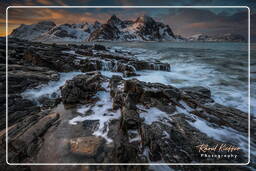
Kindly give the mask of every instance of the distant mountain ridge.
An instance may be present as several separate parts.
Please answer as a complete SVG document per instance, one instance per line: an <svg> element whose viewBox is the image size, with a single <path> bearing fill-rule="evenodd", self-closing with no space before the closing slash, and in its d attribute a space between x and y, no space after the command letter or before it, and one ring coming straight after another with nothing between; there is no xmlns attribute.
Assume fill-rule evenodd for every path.
<svg viewBox="0 0 256 171"><path fill-rule="evenodd" d="M57 25L52 21L43 21L36 24L27 25L23 24L14 30L10 35L11 38L15 38L32 41L49 42L73 42L96 41L176 41L219 42L245 42L246 40L242 35L238 34L229 33L225 34L211 35L203 34L196 34L189 37L184 37L181 35L175 35L169 25L156 21L151 17L145 15L138 17L134 20L122 20L115 15L112 15L107 21L106 23L100 23L96 21L92 23L66 24Z"/></svg>
<svg viewBox="0 0 256 171"><path fill-rule="evenodd" d="M45 21L30 25L24 25L24 24L17 28L11 33L10 37L33 41L73 41L77 42L86 41L151 41L176 40L175 36L170 27L160 22L155 21L153 18L145 15L138 17L135 21L127 20L122 20L115 15L112 15L104 25L96 21L95 23L91 24L87 23L75 24L65 24L57 25L51 21Z"/></svg>
<svg viewBox="0 0 256 171"><path fill-rule="evenodd" d="M245 42L246 40L243 36L239 34L227 33L225 34L210 35L204 34L196 34L191 36L187 38L187 41L193 41L210 42Z"/></svg>

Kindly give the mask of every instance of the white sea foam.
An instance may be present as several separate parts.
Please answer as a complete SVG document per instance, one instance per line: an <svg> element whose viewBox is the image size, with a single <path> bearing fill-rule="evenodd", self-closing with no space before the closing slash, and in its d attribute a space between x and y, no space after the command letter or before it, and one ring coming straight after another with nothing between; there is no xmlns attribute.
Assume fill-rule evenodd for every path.
<svg viewBox="0 0 256 171"><path fill-rule="evenodd" d="M169 123L170 119L168 115L164 112L163 112L158 109L154 107L147 109L140 105L136 106L140 109L147 112L142 112L138 115L140 115L140 117L144 119L144 123L149 124L147 125L151 125L154 122L161 122L167 125L171 125Z"/></svg>
<svg viewBox="0 0 256 171"><path fill-rule="evenodd" d="M51 81L47 84L40 85L38 88L28 89L21 94L23 98L24 98L36 101L41 97L46 96L50 98L52 98L55 96L59 96L60 93L59 88L65 84L66 80L69 80L76 76L77 75L82 73L80 72L70 72L66 73L60 73L60 79L57 81Z"/></svg>
<svg viewBox="0 0 256 171"><path fill-rule="evenodd" d="M122 73L117 72L105 71L101 71L101 74L109 78L110 78L114 75L117 75L122 76Z"/></svg>
<svg viewBox="0 0 256 171"><path fill-rule="evenodd" d="M66 51L61 51L64 53L75 55L77 55L74 50L70 50Z"/></svg>
<svg viewBox="0 0 256 171"><path fill-rule="evenodd" d="M243 135L239 132L231 128L227 127L214 127L209 125L212 125L208 122L204 120L197 117L197 118L195 122L188 121L188 123L192 126L196 128L200 131L204 133L208 136L220 141L223 141L228 143L232 142L237 144L245 153L248 153L248 139L247 135ZM256 151L255 153L256 148L255 144L251 144L251 151L253 155L256 155Z"/></svg>
<svg viewBox="0 0 256 171"><path fill-rule="evenodd" d="M132 142L141 141L141 137L138 130L128 130L128 135L131 134L136 135L132 138L129 138L129 142L132 143Z"/></svg>
<svg viewBox="0 0 256 171"><path fill-rule="evenodd" d="M74 118L69 121L69 124L75 125L79 122L82 122L86 120L98 120L99 122L99 127L95 131L93 134L93 135L98 136L100 136L106 139L107 143L111 143L113 141L106 135L108 135L109 127L109 122L114 119L118 119L120 116L120 110L115 111L111 111L112 107L112 100L110 95L109 92L101 91L99 91L96 96L100 99L94 106L90 108L87 106L82 106L81 108L77 109L78 112L83 114L90 109L91 110L93 111L93 114L86 116L78 116ZM106 88L107 88L107 85L105 84L101 85Z"/></svg>
<svg viewBox="0 0 256 171"><path fill-rule="evenodd" d="M246 53L246 48L242 51L244 47L240 45L225 44L225 46L221 44L196 44L186 43L188 44L180 43L136 43L132 44L123 43L114 46L124 51L130 51L138 59L142 59L146 60L155 59L161 60L161 62L167 62L171 64L171 72L151 71L139 71L140 77L135 77L142 81L149 82L158 82L166 84L170 84L177 87L194 86L202 86L210 88L213 98L216 102L248 112L248 83L245 78L247 74L247 58L243 58ZM254 87L252 85L251 90L251 114L256 116L256 100ZM231 52L236 54L231 60L229 57ZM238 50L235 53L228 50ZM244 81L239 79L240 77L244 77ZM251 73L253 79L255 74ZM215 50L218 49L216 52L211 50Z"/></svg>

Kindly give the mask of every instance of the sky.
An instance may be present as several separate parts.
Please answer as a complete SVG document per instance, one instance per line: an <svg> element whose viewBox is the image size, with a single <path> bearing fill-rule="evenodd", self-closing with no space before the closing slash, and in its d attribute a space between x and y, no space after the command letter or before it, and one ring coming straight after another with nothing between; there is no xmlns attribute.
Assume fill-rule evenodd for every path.
<svg viewBox="0 0 256 171"><path fill-rule="evenodd" d="M201 33L212 34L234 33L241 34L246 38L248 33L248 8L171 8L167 9L153 8L140 8L135 9L119 8L115 9L105 8L102 9L98 8L91 9L85 8L60 9L46 8L35 9L31 8L8 8L8 15L9 20L8 24L9 32L10 33L21 24L33 24L40 21L49 20L53 21L57 24L70 23L92 22L97 21L104 23L113 13L123 20L134 20L139 16L144 15L148 15L154 18L156 20L168 24L175 34L179 34L183 36L188 36ZM100 5L107 6L111 5L114 6L118 5L121 6L125 5L132 6L136 5L139 6L143 5L146 6L155 5L168 6L189 6L193 5L212 6L248 6L251 10L251 23L256 23L256 1L252 0L182 0L184 1L176 0L142 0L138 1L128 0L77 0L75 1L65 0L0 0L0 8L1 12L0 19L0 36L5 36L5 10L7 6L15 6L19 5L26 6L60 6L64 5L69 6L73 6L77 5L82 6ZM252 24L253 29L251 30L252 40L256 39L256 32Z"/></svg>

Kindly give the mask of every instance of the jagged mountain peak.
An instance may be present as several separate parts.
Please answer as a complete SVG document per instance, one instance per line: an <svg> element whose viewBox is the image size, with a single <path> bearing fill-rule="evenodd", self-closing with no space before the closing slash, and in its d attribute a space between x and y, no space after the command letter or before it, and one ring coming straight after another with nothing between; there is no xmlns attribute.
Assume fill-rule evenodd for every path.
<svg viewBox="0 0 256 171"><path fill-rule="evenodd" d="M123 21L119 18L114 14L114 16L113 14L107 22L107 24L116 25L117 24L121 24L122 22Z"/></svg>
<svg viewBox="0 0 256 171"><path fill-rule="evenodd" d="M151 17L147 15L141 15L143 16L139 16L136 20L135 22L146 23L151 23L156 21Z"/></svg>
<svg viewBox="0 0 256 171"><path fill-rule="evenodd" d="M83 23L71 24L66 23L58 25L50 21L44 21L39 24L26 25L22 26L16 29L12 35L14 37L28 40L37 41L87 41L151 41L174 40L175 36L169 26L164 24L160 22L156 22L152 17L145 15L139 17L135 20L122 20L114 14L108 19L106 23L99 23L97 20L93 23L88 23L84 21Z"/></svg>
<svg viewBox="0 0 256 171"><path fill-rule="evenodd" d="M52 21L41 21L35 24L27 25L23 24L18 27L19 28L14 29L10 36L15 38L27 40L33 40L38 37L42 34L50 30L56 26L56 24Z"/></svg>
<svg viewBox="0 0 256 171"><path fill-rule="evenodd" d="M101 25L101 23L100 22L96 20L94 23L94 25Z"/></svg>

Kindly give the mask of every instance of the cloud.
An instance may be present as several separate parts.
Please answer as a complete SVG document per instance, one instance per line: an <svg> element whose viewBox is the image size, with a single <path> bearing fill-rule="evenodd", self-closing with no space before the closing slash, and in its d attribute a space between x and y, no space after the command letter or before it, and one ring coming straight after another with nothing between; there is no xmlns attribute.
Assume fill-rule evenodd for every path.
<svg viewBox="0 0 256 171"><path fill-rule="evenodd" d="M213 34L220 33L228 33L226 32L242 34L246 37L248 28L248 15L247 8L239 12L235 13L231 15L228 12L228 8L226 13L222 12L223 13L215 13L208 9L181 9L175 12L173 12L171 8L167 14L163 14L158 17L163 18L164 22L169 24L174 31L176 33L188 36L193 34L202 33Z"/></svg>
<svg viewBox="0 0 256 171"><path fill-rule="evenodd" d="M103 9L98 8L96 9L58 9L42 8L38 9L28 8L10 8L9 11L9 20L10 32L16 25L16 27L21 24L31 24L39 22L45 20L51 20L57 23L55 24L70 23L74 23L89 22L91 23L97 20L100 22L105 22L113 14L115 14L122 19L135 20L139 16L146 14L153 16L157 20L161 21L170 25L174 33L183 35L188 36L193 34L202 33L207 33L211 34L218 33L227 33L225 32L237 33L245 35L247 34L247 20L248 16L246 8L244 11L240 10L235 13L231 12L227 8L217 12L212 9L179 9L175 8L167 9L110 9L107 8ZM47 4L51 3L53 1L47 0L37 0L36 3ZM5 24L5 18L0 18L0 24ZM64 3L66 1L56 0L54 2ZM126 0L122 2L124 5L127 1ZM89 0L87 0L83 2L92 2Z"/></svg>

